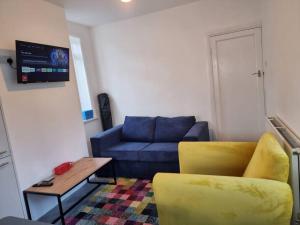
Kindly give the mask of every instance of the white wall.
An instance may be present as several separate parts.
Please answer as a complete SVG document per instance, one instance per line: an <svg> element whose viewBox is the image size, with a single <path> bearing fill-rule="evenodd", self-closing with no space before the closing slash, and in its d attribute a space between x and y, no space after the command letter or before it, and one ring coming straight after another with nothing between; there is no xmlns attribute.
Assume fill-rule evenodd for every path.
<svg viewBox="0 0 300 225"><path fill-rule="evenodd" d="M264 59L266 86L267 105L269 115L273 115L277 114L283 118L288 124L293 129L300 135L300 109L299 105L300 95L300 87L299 89L300 80L300 0L264 0L263 9L263 37Z"/></svg>
<svg viewBox="0 0 300 225"><path fill-rule="evenodd" d="M84 127L81 118L79 99L74 75L73 66L71 66L70 81L63 84L59 83L47 84L16 84L16 71L10 69L5 65L0 65L0 95L1 97L14 159L16 167L17 176L22 190L50 174L52 169L59 164L65 161L72 161L88 155ZM15 39L60 46L69 47L67 24L64 15L63 9L41 0L5 0L0 2L0 31L1 35L0 42L0 49L15 50ZM47 211L51 205L44 201L39 200L33 203L33 216L35 217L40 215Z"/></svg>
<svg viewBox="0 0 300 225"><path fill-rule="evenodd" d="M196 115L198 119L213 122L211 104L210 73L208 36L210 33L238 26L246 26L260 22L261 0L202 0L198 2L126 20L93 28L93 36L98 58L97 64L99 67L102 89L110 94L112 98L113 117L116 123L121 123L126 115L163 115L167 116L188 115Z"/></svg>
<svg viewBox="0 0 300 225"><path fill-rule="evenodd" d="M87 139L87 143L89 147L91 153L90 138L102 130L101 122L99 116L97 96L100 92L98 71L97 70L95 56L94 47L91 35L91 28L87 26L81 25L76 23L68 22L68 27L70 35L80 38L81 42L82 52L84 59L85 67L87 75L89 89L92 102L92 106L96 114L95 117L96 119L91 121L85 122L84 127L85 125L85 130Z"/></svg>

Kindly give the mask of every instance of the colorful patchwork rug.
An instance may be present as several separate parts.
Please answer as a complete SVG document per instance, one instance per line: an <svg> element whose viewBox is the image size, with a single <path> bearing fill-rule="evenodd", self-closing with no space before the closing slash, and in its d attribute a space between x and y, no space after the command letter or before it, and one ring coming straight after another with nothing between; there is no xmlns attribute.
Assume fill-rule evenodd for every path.
<svg viewBox="0 0 300 225"><path fill-rule="evenodd" d="M82 206L77 214L66 217L66 225L158 225L158 217L151 184L149 180L143 180L119 178L117 184L118 185L104 185L99 188L96 193L92 195L84 206Z"/></svg>

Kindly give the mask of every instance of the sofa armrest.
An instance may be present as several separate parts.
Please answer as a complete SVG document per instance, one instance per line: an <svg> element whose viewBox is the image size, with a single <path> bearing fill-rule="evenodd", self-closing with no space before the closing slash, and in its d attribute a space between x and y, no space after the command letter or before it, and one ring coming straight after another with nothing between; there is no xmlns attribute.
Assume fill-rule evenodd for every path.
<svg viewBox="0 0 300 225"><path fill-rule="evenodd" d="M209 141L210 139L209 135L208 122L204 121L200 122L196 122L194 126L190 129L186 135L184 136L183 141Z"/></svg>
<svg viewBox="0 0 300 225"><path fill-rule="evenodd" d="M253 154L256 147L256 142L179 142L179 151L180 173L197 174L217 175L236 176L242 176Z"/></svg>
<svg viewBox="0 0 300 225"><path fill-rule="evenodd" d="M292 213L292 193L288 184L283 182L263 179L216 176L177 174L165 174L159 173L154 177L153 186L158 212L160 225L197 225L201 224L206 225L240 225L244 224L259 225L273 224L280 225L289 225Z"/></svg>
<svg viewBox="0 0 300 225"><path fill-rule="evenodd" d="M90 138L92 148L92 152L94 157L101 157L101 151L103 151L112 146L120 142L122 133L122 129L123 125L120 125L100 133L94 137Z"/></svg>

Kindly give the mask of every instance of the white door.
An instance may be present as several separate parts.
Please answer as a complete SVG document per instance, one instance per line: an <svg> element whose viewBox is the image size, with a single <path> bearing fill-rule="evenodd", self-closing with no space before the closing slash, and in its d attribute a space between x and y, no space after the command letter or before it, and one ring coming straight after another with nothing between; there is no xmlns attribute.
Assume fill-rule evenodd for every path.
<svg viewBox="0 0 300 225"><path fill-rule="evenodd" d="M8 216L23 217L23 213L16 179L14 171L14 168L10 157L8 157L0 159L0 214L0 218Z"/></svg>
<svg viewBox="0 0 300 225"><path fill-rule="evenodd" d="M213 74L214 101L215 105L217 129L216 134L218 140L227 141L248 141L257 140L264 130L264 117L265 113L264 100L264 91L262 65L262 54L261 31L260 27L236 32L214 36L210 38L212 56Z"/></svg>
<svg viewBox="0 0 300 225"><path fill-rule="evenodd" d="M0 103L0 219L7 216L24 217L22 209L21 200L19 193L19 190L12 160L10 156L9 145L6 130L5 128L3 114L2 115L1 101Z"/></svg>
<svg viewBox="0 0 300 225"><path fill-rule="evenodd" d="M8 156L10 154L9 151L9 147L8 140L4 123L3 114L2 115L1 105L0 107L0 158L2 158Z"/></svg>

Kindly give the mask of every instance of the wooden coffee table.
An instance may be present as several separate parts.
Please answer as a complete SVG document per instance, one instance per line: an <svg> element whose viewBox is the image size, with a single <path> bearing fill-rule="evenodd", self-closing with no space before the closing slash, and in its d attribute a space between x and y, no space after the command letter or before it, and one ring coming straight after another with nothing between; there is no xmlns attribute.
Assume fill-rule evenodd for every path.
<svg viewBox="0 0 300 225"><path fill-rule="evenodd" d="M28 199L28 194L40 195L45 196L52 196L56 197L58 201L58 205L60 216L51 223L56 223L60 219L63 225L65 224L64 215L65 215L95 190L102 184L116 184L116 180L114 164L112 158L83 158L78 161L74 163L71 169L62 175L55 177L53 181L53 186L49 187L31 187L22 192L23 193L28 219L32 220ZM91 184L97 184L94 188L85 195L80 198L77 202L65 211L63 211L62 203L61 198L70 191L85 181ZM113 183L93 182L88 179L106 165L110 165L112 170L114 181Z"/></svg>

